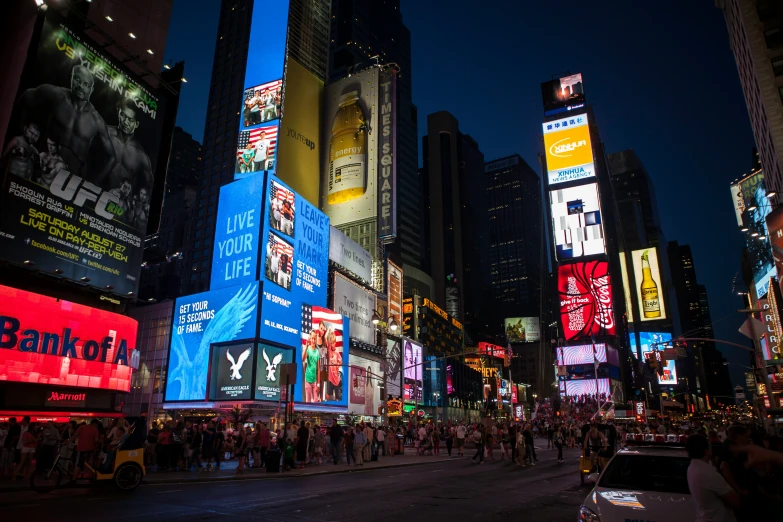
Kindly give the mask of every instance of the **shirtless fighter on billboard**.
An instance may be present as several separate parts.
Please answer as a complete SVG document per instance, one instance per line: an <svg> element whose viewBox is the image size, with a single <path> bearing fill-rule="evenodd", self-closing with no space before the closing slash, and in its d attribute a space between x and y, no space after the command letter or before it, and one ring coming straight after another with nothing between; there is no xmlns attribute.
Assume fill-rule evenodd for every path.
<svg viewBox="0 0 783 522"><path fill-rule="evenodd" d="M118 161L110 173L107 187L116 188L121 186L123 180L128 179L136 192L143 188L150 192L153 184L153 176L150 159L145 150L135 137L135 132L139 125L137 114L138 109L130 99L124 98L120 103L118 109L118 119L119 125L115 127L108 127L108 132Z"/></svg>
<svg viewBox="0 0 783 522"><path fill-rule="evenodd" d="M116 155L104 120L89 100L94 88L94 78L89 69L81 65L75 65L72 71L70 88L46 84L26 90L21 97L22 121L27 122L31 113L44 115L48 118L47 137L60 144L60 155L68 166L69 172L86 178L90 147L96 136L104 154L105 161L91 181L104 188L109 175L117 163Z"/></svg>

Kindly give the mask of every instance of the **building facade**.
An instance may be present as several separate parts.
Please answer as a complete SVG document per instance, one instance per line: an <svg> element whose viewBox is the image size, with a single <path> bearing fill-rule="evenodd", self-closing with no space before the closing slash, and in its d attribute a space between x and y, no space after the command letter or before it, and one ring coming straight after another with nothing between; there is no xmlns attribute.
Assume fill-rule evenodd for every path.
<svg viewBox="0 0 783 522"><path fill-rule="evenodd" d="M783 172L781 168L781 153L783 145L783 7L777 0L716 0L716 6L723 11L727 25L730 47L734 55L762 167L768 179L768 189L783 194Z"/></svg>

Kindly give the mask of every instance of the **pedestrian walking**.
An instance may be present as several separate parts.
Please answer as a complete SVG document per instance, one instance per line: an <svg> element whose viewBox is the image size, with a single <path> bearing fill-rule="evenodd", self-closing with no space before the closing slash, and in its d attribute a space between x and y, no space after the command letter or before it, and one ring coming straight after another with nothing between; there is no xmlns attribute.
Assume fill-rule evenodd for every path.
<svg viewBox="0 0 783 522"><path fill-rule="evenodd" d="M336 465L339 463L340 451L341 444L343 437L343 431L337 423L337 419L333 419L333 423L330 432L331 455L334 465Z"/></svg>
<svg viewBox="0 0 783 522"><path fill-rule="evenodd" d="M353 445L355 452L355 459L354 457L355 466L362 466L364 462L364 450L367 443L366 436L363 429L360 424L355 427L355 431L353 441Z"/></svg>
<svg viewBox="0 0 783 522"><path fill-rule="evenodd" d="M564 463L563 456L563 449L565 438L561 426L558 426L553 436L553 442L555 446L558 450L557 463Z"/></svg>
<svg viewBox="0 0 783 522"><path fill-rule="evenodd" d="M345 448L346 458L346 462L349 467L352 459L356 465L356 458L354 454L354 432L352 429L348 428L343 436L343 444Z"/></svg>
<svg viewBox="0 0 783 522"><path fill-rule="evenodd" d="M450 458L452 454L452 450L454 435L454 429L451 427L447 427L445 431L445 440L447 452Z"/></svg>
<svg viewBox="0 0 783 522"><path fill-rule="evenodd" d="M472 439L476 447L476 453L472 459L474 462L483 463L484 457L484 444L485 440L484 429L483 424L473 431Z"/></svg>
<svg viewBox="0 0 783 522"><path fill-rule="evenodd" d="M457 454L459 456L464 456L464 444L467 432L467 429L464 422L460 422L460 423L456 430Z"/></svg>

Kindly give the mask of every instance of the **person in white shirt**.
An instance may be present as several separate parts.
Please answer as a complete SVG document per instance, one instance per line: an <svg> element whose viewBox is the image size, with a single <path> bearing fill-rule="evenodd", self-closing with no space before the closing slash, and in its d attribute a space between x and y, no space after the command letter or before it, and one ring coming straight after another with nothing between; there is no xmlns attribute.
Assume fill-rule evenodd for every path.
<svg viewBox="0 0 783 522"><path fill-rule="evenodd" d="M464 443L467 433L467 429L463 421L459 425L456 430L457 450L457 456L465 456L463 451L464 447Z"/></svg>
<svg viewBox="0 0 783 522"><path fill-rule="evenodd" d="M271 256L270 263L271 278L274 282L279 284L278 275L279 268L280 262L280 255L275 247L272 252Z"/></svg>
<svg viewBox="0 0 783 522"><path fill-rule="evenodd" d="M385 431L383 427L379 427L376 431L376 438L378 442L381 451L381 455L385 457L387 455L386 451L386 435Z"/></svg>
<svg viewBox="0 0 783 522"><path fill-rule="evenodd" d="M687 471L687 478L692 500L695 506L696 512L695 522L737 522L733 510L740 507L740 497L711 463L712 455L708 439L702 435L693 435L688 438L686 445L686 450L691 461Z"/></svg>

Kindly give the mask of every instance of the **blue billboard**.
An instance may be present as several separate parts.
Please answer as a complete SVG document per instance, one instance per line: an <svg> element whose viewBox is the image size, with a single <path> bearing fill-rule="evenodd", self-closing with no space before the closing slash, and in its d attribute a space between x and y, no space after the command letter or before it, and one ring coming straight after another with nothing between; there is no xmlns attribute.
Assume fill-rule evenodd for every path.
<svg viewBox="0 0 783 522"><path fill-rule="evenodd" d="M631 334L631 348L634 354L641 354L641 360L645 360L645 354L653 351L657 349L660 352L667 348L672 348L672 344L664 345L656 343L668 342L672 340L672 334L664 332L639 332L639 337L641 348L640 353L637 349L635 335ZM668 360L663 365L663 375L659 374L657 378L660 385L671 386L676 386L678 382L676 367L676 362L673 360Z"/></svg>
<svg viewBox="0 0 783 522"><path fill-rule="evenodd" d="M255 176L223 186L220 190L213 251L213 258L210 287L212 290L249 283L258 279L259 237L261 226L264 195L264 183L263 176Z"/></svg>
<svg viewBox="0 0 783 522"><path fill-rule="evenodd" d="M252 14L244 84L245 89L281 78L283 74L288 24L289 0L255 0Z"/></svg>
<svg viewBox="0 0 783 522"><path fill-rule="evenodd" d="M261 240L264 247L264 263L260 270L263 286L261 338L289 346L300 345L300 335L302 304L307 303L313 306L326 306L326 300L330 221L327 216L296 193L274 176L268 174L266 182L266 199Z"/></svg>
<svg viewBox="0 0 783 522"><path fill-rule="evenodd" d="M172 322L171 345L169 353L168 374L165 395L165 401L202 401L206 399L206 388L211 344L239 340L255 338L258 324L258 309L259 283L254 281L247 284L219 289L183 297L176 299Z"/></svg>

